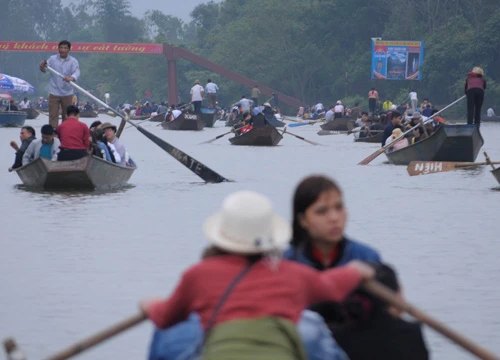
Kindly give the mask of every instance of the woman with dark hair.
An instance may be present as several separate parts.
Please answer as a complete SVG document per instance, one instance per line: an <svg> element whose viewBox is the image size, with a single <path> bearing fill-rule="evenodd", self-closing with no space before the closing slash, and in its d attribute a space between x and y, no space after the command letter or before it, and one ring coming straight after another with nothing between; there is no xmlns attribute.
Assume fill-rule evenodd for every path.
<svg viewBox="0 0 500 360"><path fill-rule="evenodd" d="M291 246L285 253L286 258L297 261L320 270L341 266L352 260L375 261L381 261L380 255L373 249L365 245L347 238L344 233L347 217L347 213L340 188L334 181L324 176L308 176L298 184L293 199L293 230Z"/></svg>
<svg viewBox="0 0 500 360"><path fill-rule="evenodd" d="M335 337L339 344L348 355L350 360L360 360L376 358L387 360L427 360L429 356L424 340L421 327L419 323L408 322L400 318L401 311L363 290L359 290L349 296L344 303L344 312L347 316L348 323L333 330ZM388 265L377 263L369 263L375 270L375 280L390 288L402 297L401 289L395 271Z"/></svg>
<svg viewBox="0 0 500 360"><path fill-rule="evenodd" d="M479 129L480 125L481 109L483 103L484 97L484 92L487 86L486 80L484 78L484 72L482 68L478 67L474 67L471 72L467 76L464 91L467 97L467 124L476 124Z"/></svg>
<svg viewBox="0 0 500 360"><path fill-rule="evenodd" d="M332 180L324 176L316 175L303 179L296 188L293 199L293 222L291 246L284 254L285 258L304 264L322 271L344 265L352 260L373 261L380 261L380 255L373 249L365 245L347 238L344 233L347 217L347 213L339 186ZM312 353L318 348L315 335L320 332L324 342L332 344L331 347L337 346L324 323L342 323L343 317L340 304L333 302L322 302L303 312L302 321L297 324L307 352ZM309 337L305 334L314 334ZM328 331L319 330L324 328Z"/></svg>

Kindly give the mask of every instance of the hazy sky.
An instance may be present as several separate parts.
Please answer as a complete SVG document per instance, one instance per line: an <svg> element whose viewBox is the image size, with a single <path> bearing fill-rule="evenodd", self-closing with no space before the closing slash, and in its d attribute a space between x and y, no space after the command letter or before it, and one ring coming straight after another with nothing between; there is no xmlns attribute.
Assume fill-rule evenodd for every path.
<svg viewBox="0 0 500 360"><path fill-rule="evenodd" d="M142 17L145 12L149 10L159 10L168 15L176 16L185 21L190 21L189 13L199 4L208 2L210 0L129 0L131 5L131 11L134 16L138 17ZM63 4L68 5L73 1L71 0L62 0ZM216 0L216 2L220 2L222 0Z"/></svg>

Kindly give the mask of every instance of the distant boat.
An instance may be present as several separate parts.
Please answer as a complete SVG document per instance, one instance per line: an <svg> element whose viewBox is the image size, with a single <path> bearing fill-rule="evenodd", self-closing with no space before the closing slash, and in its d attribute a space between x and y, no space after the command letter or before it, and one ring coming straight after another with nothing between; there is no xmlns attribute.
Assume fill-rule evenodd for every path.
<svg viewBox="0 0 500 360"><path fill-rule="evenodd" d="M98 114L96 111L92 110L83 110L79 112L79 117L84 118L95 118L99 115Z"/></svg>
<svg viewBox="0 0 500 360"><path fill-rule="evenodd" d="M214 108L203 108L202 106L201 111L202 112L201 117L204 122L206 127L213 127L213 126L217 119L217 110Z"/></svg>
<svg viewBox="0 0 500 360"><path fill-rule="evenodd" d="M0 127L22 127L25 125L25 121L27 117L27 113L23 111L19 111L15 112L14 111L12 112L0 112Z"/></svg>
<svg viewBox="0 0 500 360"><path fill-rule="evenodd" d="M40 113L34 108L29 108L20 110L27 113L27 118L25 118L29 120L36 119L39 115Z"/></svg>
<svg viewBox="0 0 500 360"><path fill-rule="evenodd" d="M274 126L267 125L263 126L254 127L245 133L233 137L229 139L230 143L233 145L260 146L276 146L281 141L283 137Z"/></svg>
<svg viewBox="0 0 500 360"><path fill-rule="evenodd" d="M365 137L359 137L354 139L355 142L377 143L381 143L383 136L383 132L380 132L376 134L371 136Z"/></svg>
<svg viewBox="0 0 500 360"><path fill-rule="evenodd" d="M196 114L181 113L176 119L169 121L164 121L161 125L163 129L170 130L186 130L201 131L205 126L205 124L201 117Z"/></svg>
<svg viewBox="0 0 500 360"><path fill-rule="evenodd" d="M353 130L354 126L354 121L349 117L343 117L341 118L337 118L325 123L320 126L322 130L344 131L349 131Z"/></svg>

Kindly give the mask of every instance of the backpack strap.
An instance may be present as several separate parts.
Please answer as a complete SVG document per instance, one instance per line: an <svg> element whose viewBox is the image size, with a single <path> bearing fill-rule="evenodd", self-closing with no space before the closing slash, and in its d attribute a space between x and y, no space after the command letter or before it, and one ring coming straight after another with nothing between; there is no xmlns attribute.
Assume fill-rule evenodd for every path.
<svg viewBox="0 0 500 360"><path fill-rule="evenodd" d="M240 273L233 280L227 288L219 300L208 322L207 327L205 330L204 342L215 323L217 316L225 302L236 286L240 281L249 271L255 263L260 260L251 260Z"/></svg>

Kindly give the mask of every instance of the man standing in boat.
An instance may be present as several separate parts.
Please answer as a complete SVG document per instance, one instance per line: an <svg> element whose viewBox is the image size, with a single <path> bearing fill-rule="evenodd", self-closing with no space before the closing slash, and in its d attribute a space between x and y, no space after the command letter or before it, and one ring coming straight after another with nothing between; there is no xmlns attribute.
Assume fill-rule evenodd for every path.
<svg viewBox="0 0 500 360"><path fill-rule="evenodd" d="M68 40L63 40L58 45L58 54L51 56L46 62L45 60L40 63L40 70L45 73L48 65L60 73L64 75L64 80L52 73L51 74L49 89L49 122L52 127L56 128L59 124L58 120L59 116L59 109L62 108L62 117L63 121L67 119L66 110L72 103L74 93L73 88L69 83L71 81L77 81L80 75L80 70L78 61L73 57L69 55L71 44Z"/></svg>
<svg viewBox="0 0 500 360"><path fill-rule="evenodd" d="M199 80L195 80L195 85L191 88L190 92L191 98L191 103L193 104L194 108L194 113L197 114L201 114L201 105L203 100L204 94L204 88L200 85L200 81Z"/></svg>
<svg viewBox="0 0 500 360"><path fill-rule="evenodd" d="M254 106L258 106L258 102L261 94L260 90L258 87L258 85L256 85L252 88L251 93L251 100L254 102Z"/></svg>
<svg viewBox="0 0 500 360"><path fill-rule="evenodd" d="M218 86L214 83L213 83L211 79L208 79L205 88L205 93L207 94L208 102L208 107L211 108L216 108L216 103L217 93L219 90Z"/></svg>

